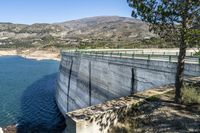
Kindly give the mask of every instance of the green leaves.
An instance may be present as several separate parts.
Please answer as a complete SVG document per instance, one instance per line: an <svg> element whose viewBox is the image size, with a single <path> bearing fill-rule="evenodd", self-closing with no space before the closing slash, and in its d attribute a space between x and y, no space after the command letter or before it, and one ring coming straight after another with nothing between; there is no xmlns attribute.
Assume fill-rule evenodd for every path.
<svg viewBox="0 0 200 133"><path fill-rule="evenodd" d="M174 37L177 38L173 40L177 40L180 36L180 32L185 30L185 40L194 40L192 41L187 41L191 43L199 37L199 32L193 30L192 34L191 31L192 30L188 30L191 26L195 25L195 27L200 27L199 23L197 22L200 22L194 19L200 18L200 4L199 0L170 0L172 1L166 0L127 0L129 6L133 8L132 16L136 18L141 18L141 20L145 21L150 23L150 30L152 30L157 34L164 38ZM185 26L182 25L185 24ZM186 33L189 32L191 33Z"/></svg>

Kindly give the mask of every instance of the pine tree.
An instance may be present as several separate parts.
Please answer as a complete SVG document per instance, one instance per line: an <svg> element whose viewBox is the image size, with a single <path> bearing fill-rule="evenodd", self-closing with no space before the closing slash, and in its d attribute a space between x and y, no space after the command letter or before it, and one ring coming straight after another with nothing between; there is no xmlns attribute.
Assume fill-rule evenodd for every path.
<svg viewBox="0 0 200 133"><path fill-rule="evenodd" d="M185 62L186 50L189 45L193 45L191 43L196 41L200 38L200 34L199 30L200 22L198 21L200 17L200 1L198 0L127 0L127 1L129 5L133 10L132 11L132 15L133 17L141 19L141 20L149 23L150 25L150 29L165 39L173 39L174 42L178 40L179 46L179 52L177 70L175 81L175 98L176 102L181 102L182 93L181 91L183 86L183 82L184 70ZM195 28L195 26L197 27L199 28Z"/></svg>

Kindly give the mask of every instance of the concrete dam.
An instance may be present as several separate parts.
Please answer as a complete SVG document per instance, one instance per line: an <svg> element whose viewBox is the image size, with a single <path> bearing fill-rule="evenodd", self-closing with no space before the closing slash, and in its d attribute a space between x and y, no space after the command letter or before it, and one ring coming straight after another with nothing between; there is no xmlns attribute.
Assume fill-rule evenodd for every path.
<svg viewBox="0 0 200 133"><path fill-rule="evenodd" d="M174 83L175 79L177 64L176 62L161 61L138 59L130 58L124 58L117 56L105 56L90 54L84 54L73 52L74 53L66 52L62 52L62 57L60 65L60 70L58 80L58 84L56 98L58 106L63 115L68 119L67 112L69 112L88 107L94 105L100 104L110 100L119 98L125 96L131 95L133 93L140 92L152 88ZM186 64L185 69L184 76L187 78L196 76L200 76L200 64ZM77 126L76 124L73 125Z"/></svg>

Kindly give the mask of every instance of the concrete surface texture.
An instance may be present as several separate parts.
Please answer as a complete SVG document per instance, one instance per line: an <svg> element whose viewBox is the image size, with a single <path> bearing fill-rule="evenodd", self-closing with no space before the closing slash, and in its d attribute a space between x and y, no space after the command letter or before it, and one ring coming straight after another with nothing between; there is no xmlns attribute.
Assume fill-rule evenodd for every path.
<svg viewBox="0 0 200 133"><path fill-rule="evenodd" d="M66 129L66 132L73 133L109 133L109 129L110 131L114 125L115 126L121 118L125 116L128 111L135 105L137 106L145 101L145 99L153 96L163 94L172 90L172 87L168 86L164 86L159 88L155 88L152 90L148 90L141 93L138 93L135 95L128 96L113 100L105 102L105 103L77 110L67 113L66 124L68 125Z"/></svg>
<svg viewBox="0 0 200 133"><path fill-rule="evenodd" d="M111 57L105 56L86 55L75 53L71 53L63 52L60 67L60 71L58 81L57 94L56 99L59 107L61 111L64 115L68 112L94 105L102 103L106 101L118 98L129 95L136 92L140 92L148 89L174 83L177 64L173 62L155 61L134 59L128 58ZM196 64L186 64L185 69L185 77L200 76L200 65Z"/></svg>

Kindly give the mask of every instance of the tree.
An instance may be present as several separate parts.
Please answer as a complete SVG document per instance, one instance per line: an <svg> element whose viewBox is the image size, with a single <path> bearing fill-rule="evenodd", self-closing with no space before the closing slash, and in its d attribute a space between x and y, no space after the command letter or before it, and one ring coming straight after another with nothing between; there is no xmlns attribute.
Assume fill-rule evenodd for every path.
<svg viewBox="0 0 200 133"><path fill-rule="evenodd" d="M181 89L183 85L183 78L185 62L186 50L190 42L193 42L200 37L199 34L199 29L194 28L194 26L200 27L199 26L199 21L198 21L200 14L200 1L198 0L127 0L127 1L129 5L133 10L132 11L132 15L133 17L141 19L141 20L149 23L150 27L150 31L153 31L165 39L173 39L174 42L178 40L179 46L179 52L177 70L175 81L175 101L177 102L181 102L181 100L182 94Z"/></svg>

